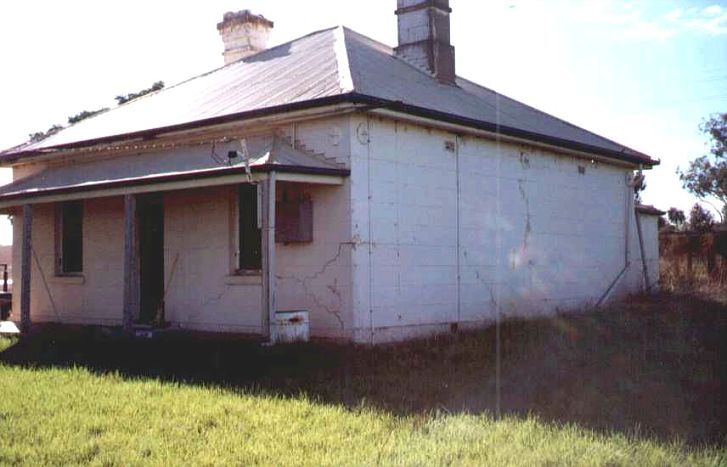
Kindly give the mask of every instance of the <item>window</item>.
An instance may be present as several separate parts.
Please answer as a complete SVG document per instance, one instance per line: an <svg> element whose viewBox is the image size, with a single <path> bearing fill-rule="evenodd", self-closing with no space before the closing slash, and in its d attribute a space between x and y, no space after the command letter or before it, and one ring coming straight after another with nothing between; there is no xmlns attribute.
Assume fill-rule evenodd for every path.
<svg viewBox="0 0 727 467"><path fill-rule="evenodd" d="M237 266L239 271L254 270L260 270L262 265L261 244L261 231L258 219L258 200L257 185L249 184L244 184L239 187L238 196L238 262Z"/></svg>
<svg viewBox="0 0 727 467"><path fill-rule="evenodd" d="M83 270L83 257L82 253L83 249L83 205L81 201L74 201L60 204L57 212L57 274L80 274Z"/></svg>
<svg viewBox="0 0 727 467"><path fill-rule="evenodd" d="M291 199L287 196L285 191L283 191L284 199L276 203L276 224L275 239L277 243L291 244L292 243L309 243L313 241L313 212L312 203L309 196L300 193Z"/></svg>

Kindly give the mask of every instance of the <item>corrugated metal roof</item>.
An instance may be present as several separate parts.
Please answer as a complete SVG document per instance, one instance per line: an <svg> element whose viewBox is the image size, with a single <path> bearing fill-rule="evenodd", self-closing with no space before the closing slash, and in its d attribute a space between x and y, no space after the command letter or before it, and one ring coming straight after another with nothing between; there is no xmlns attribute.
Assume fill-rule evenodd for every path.
<svg viewBox="0 0 727 467"><path fill-rule="evenodd" d="M217 118L233 116L244 117L244 113L294 105L306 105L337 98L354 101L370 101L382 105L389 103L405 111L420 112L430 111L443 118L460 119L466 124L483 125L513 135L603 154L612 157L650 164L656 163L647 156L464 79L457 78L457 86L446 85L394 55L393 49L344 27L339 27L314 33L133 101L74 125L43 141L7 151L6 156L19 155L70 145L195 123L206 124Z"/></svg>
<svg viewBox="0 0 727 467"><path fill-rule="evenodd" d="M94 159L79 163L51 166L36 174L0 187L0 199L29 196L37 196L60 192L87 190L114 185L123 185L132 181L139 182L185 177L222 176L246 171L242 157L227 161L228 151L241 150L240 142L220 144L216 148L205 145L180 151L161 152L149 158L142 154ZM275 169L295 172L337 175L348 175L348 171L315 155L308 154L294 148L279 138L270 136L250 138L245 141L251 171Z"/></svg>

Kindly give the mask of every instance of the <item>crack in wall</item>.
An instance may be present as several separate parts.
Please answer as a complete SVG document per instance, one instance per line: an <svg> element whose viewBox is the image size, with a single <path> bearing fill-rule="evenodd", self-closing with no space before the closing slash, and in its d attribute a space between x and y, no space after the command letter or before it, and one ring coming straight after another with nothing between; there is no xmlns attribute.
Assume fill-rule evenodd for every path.
<svg viewBox="0 0 727 467"><path fill-rule="evenodd" d="M325 262L321 268L312 274L302 277L277 275L276 278L280 280L289 280L300 285L306 295L316 306L335 318L338 322L342 330L345 329L345 324L341 315L341 310L343 303L343 298L339 289L337 278L333 278L333 283L325 285L326 289L335 297L337 303L332 306L312 288L312 282L324 275L328 269L338 261L343 253L344 247L349 246L355 249L357 245L361 243L361 241L339 242L336 254Z"/></svg>
<svg viewBox="0 0 727 467"><path fill-rule="evenodd" d="M228 292L230 287L227 284L220 293L214 296L208 298L201 304L200 308L203 309L208 306L214 303L220 302L223 298L226 293Z"/></svg>
<svg viewBox="0 0 727 467"><path fill-rule="evenodd" d="M530 204L529 199L525 190L524 185L526 181L525 179L518 179L518 188L521 195L525 203L526 211L526 223L523 238L523 245L522 249L524 253L527 250L529 242L529 238L532 231L531 219Z"/></svg>
<svg viewBox="0 0 727 467"><path fill-rule="evenodd" d="M292 276L277 276L278 279L293 281L301 286L305 294L313 303L316 306L335 318L338 322L342 330L346 328L342 317L340 311L342 304L342 298L340 293L337 289L337 280L334 279L334 284L326 286L338 300L337 306L332 307L325 303L323 298L319 297L314 290L311 289L311 285L306 280Z"/></svg>
<svg viewBox="0 0 727 467"><path fill-rule="evenodd" d="M490 303L494 311L497 312L497 307L498 305L497 300L495 296L495 292L494 292L492 287L488 287L487 286L490 297Z"/></svg>
<svg viewBox="0 0 727 467"><path fill-rule="evenodd" d="M529 256L529 242L532 231L531 213L530 202L525 189L526 179L518 179L518 188L522 198L525 203L526 217L525 229L524 229L521 253L521 260L527 259L526 266L527 264L527 270L528 290L532 291L534 279L534 262Z"/></svg>

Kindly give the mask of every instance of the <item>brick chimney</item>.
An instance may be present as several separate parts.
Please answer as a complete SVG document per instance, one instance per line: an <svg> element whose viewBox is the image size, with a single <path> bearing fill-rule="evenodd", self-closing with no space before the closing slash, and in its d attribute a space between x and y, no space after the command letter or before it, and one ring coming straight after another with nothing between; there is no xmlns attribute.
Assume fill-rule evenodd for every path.
<svg viewBox="0 0 727 467"><path fill-rule="evenodd" d="M256 15L247 10L235 12L228 12L224 14L223 21L217 24L217 28L220 34L224 44L224 61L226 65L266 49L270 32L274 25L274 22L268 20L261 15Z"/></svg>
<svg viewBox="0 0 727 467"><path fill-rule="evenodd" d="M449 0L397 0L398 34L398 47L394 48L397 56L430 73L443 83L455 84L455 55L454 48L450 43L450 13Z"/></svg>

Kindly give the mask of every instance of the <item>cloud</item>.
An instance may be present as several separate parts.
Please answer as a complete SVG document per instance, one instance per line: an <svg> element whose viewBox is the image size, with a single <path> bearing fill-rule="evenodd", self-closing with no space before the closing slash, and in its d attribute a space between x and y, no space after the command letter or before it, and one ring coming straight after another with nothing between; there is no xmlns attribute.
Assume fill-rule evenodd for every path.
<svg viewBox="0 0 727 467"><path fill-rule="evenodd" d="M712 5L710 6L705 8L703 11L704 14L710 16L718 16L722 14L724 10L723 10L721 6L717 5Z"/></svg>
<svg viewBox="0 0 727 467"><path fill-rule="evenodd" d="M591 2L585 2L578 7L573 9L572 16L575 21L605 25L618 29L622 37L630 39L651 39L662 40L686 33L696 33L712 35L727 35L727 9L715 4L702 8L694 7L686 8L676 8L664 13L654 12L653 3L629 2L624 2L612 0L598 0ZM647 6L651 8L642 8Z"/></svg>
<svg viewBox="0 0 727 467"><path fill-rule="evenodd" d="M693 14L692 18L687 23L687 27L693 30L705 32L711 35L723 35L727 34L727 10L718 5L712 5L705 8L698 13Z"/></svg>

